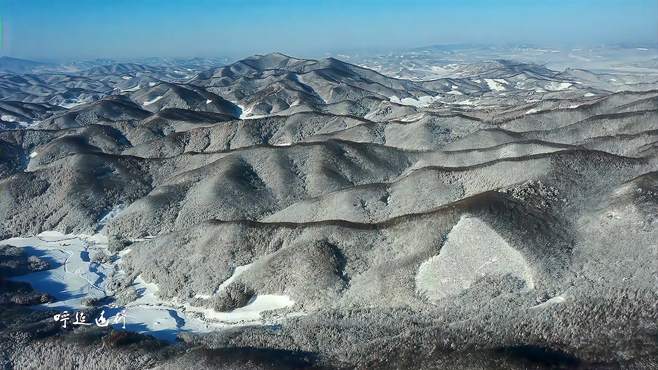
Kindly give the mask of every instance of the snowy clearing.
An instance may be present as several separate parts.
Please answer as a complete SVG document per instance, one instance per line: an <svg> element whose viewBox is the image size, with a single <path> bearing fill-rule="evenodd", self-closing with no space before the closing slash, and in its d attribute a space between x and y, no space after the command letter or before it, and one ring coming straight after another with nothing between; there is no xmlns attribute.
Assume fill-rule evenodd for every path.
<svg viewBox="0 0 658 370"><path fill-rule="evenodd" d="M55 232L45 232L33 237L23 238L14 238L1 241L0 244L7 244L25 248L28 255L35 255L45 259L55 268L16 277L11 280L27 282L31 284L35 290L47 293L54 297L57 301L42 305L47 308L78 309L83 307L82 300L86 298L101 298L106 295L103 286L106 275L109 271L109 266L101 266L90 261L90 252L98 250L104 250L106 245L98 242L104 240L92 237L66 235Z"/></svg>
<svg viewBox="0 0 658 370"><path fill-rule="evenodd" d="M47 293L56 298L55 302L34 306L35 309L52 309L71 312L85 308L83 302L88 298L100 299L112 294L107 287L108 277L114 272L122 277L121 263L124 256L130 253L132 249L127 249L117 254L112 262L97 263L90 259L97 252L111 254L107 248L107 238L99 234L93 235L65 235L59 232L49 231L32 237L4 239L0 244L8 244L24 248L27 255L34 255L46 259L53 268L12 278L12 280L31 283L36 291ZM257 295L245 306L229 312L218 312L208 308L192 306L188 304L175 301L166 301L158 297L158 288L157 284L147 283L138 275L131 286L138 294L138 298L122 307L112 303L101 307L106 318L114 316L122 310L126 310L126 330L149 334L166 341L175 341L178 333L185 332L203 333L237 325L262 325L267 324L261 316L262 312L292 307L295 302L287 296L268 294ZM252 265L237 266L231 277L221 284L218 291L226 287ZM123 207L114 207L103 219L109 220L121 211ZM122 324L116 324L117 328Z"/></svg>

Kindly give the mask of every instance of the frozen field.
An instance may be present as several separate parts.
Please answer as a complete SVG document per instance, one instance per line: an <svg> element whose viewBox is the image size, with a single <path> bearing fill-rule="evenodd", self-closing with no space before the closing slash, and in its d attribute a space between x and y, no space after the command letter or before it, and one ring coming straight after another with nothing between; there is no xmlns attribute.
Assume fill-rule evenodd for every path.
<svg viewBox="0 0 658 370"><path fill-rule="evenodd" d="M107 248L107 239L101 235L65 235L58 232L45 232L32 237L6 239L0 243L24 248L27 254L37 256L49 261L53 269L32 273L11 279L30 283L35 290L49 294L56 300L51 303L34 306L35 309L52 309L71 313L85 308L84 301L88 299L103 299L112 293L107 290L108 277L114 271L121 275L121 257L126 255L130 250L113 257L111 262L103 263L92 261L92 256L98 252L110 254ZM174 341L178 333L185 332L201 333L237 325L268 325L261 317L262 312L290 307L295 303L286 296L268 295L257 296L245 306L229 312L217 312L211 309L194 307L189 305L163 301L157 297L158 285L146 283L141 277L136 277L132 286L138 294L138 298L122 307L112 303L102 307L106 318L112 318L121 311L126 310L126 330L149 334L163 340ZM227 280L226 285L241 273L242 269L238 268L233 276ZM122 323L112 324L119 329Z"/></svg>

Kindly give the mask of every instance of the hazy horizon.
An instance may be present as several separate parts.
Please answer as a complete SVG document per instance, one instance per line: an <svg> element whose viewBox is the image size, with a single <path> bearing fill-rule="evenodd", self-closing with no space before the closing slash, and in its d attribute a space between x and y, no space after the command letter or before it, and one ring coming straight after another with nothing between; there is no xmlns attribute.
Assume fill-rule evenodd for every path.
<svg viewBox="0 0 658 370"><path fill-rule="evenodd" d="M296 0L219 0L168 1L148 0L83 1L5 0L0 7L4 31L1 55L36 60L90 59L103 58L124 59L150 57L223 57L234 58L277 51L296 56L317 56L349 50L390 50L448 44L530 44L555 47L588 46L607 44L655 44L658 40L658 2L650 0L572 0L558 0L538 2L519 0L500 2L485 0L458 2L421 0L380 2L372 0L346 2L337 0L308 1Z"/></svg>

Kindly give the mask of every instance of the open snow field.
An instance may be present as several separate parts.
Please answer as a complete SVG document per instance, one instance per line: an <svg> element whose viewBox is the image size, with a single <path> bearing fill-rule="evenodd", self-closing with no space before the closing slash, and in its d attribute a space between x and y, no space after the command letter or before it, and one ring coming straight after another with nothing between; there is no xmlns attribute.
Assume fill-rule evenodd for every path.
<svg viewBox="0 0 658 370"><path fill-rule="evenodd" d="M25 248L26 254L40 257L48 261L53 268L16 277L11 280L29 282L35 290L51 295L55 302L34 306L35 309L52 309L71 313L85 308L84 301L88 299L102 299L111 294L108 289L108 278L114 270L121 275L121 258L131 251L129 250L114 256L109 263L92 262L92 256L99 252L109 255L106 238L100 234L92 235L65 235L58 232L45 232L32 237L5 239L0 243ZM269 324L260 316L262 312L291 307L294 303L288 296L264 295L257 296L247 305L229 312L218 312L211 309L194 307L189 305L163 301L157 296L158 286L146 282L138 276L131 287L139 294L137 299L122 306L110 303L101 307L105 312L105 318L112 318L122 310L126 310L126 330L142 333L146 333L167 341L175 341L177 334L184 332L202 333L237 325ZM244 266L236 269L233 275L221 286L226 286L250 266ZM119 329L122 323L112 324Z"/></svg>

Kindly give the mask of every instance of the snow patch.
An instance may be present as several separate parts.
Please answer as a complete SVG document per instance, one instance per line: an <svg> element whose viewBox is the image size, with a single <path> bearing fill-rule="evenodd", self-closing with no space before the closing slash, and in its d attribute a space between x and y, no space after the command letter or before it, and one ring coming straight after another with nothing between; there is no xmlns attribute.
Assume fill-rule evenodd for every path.
<svg viewBox="0 0 658 370"><path fill-rule="evenodd" d="M218 329L229 325L264 324L261 314L265 312L292 307L295 302L286 295L258 295L251 299L247 305L228 312L219 312L209 308L193 306L175 299L169 302L164 301L157 296L159 289L157 285L152 283L146 283L139 275L134 281L133 288L141 293L140 298L126 306L128 312L132 312L135 307L145 308L144 314L138 318L140 322L147 326L151 331L160 326L148 315L150 311L145 309L156 310L165 308L176 312L178 316L186 318L186 323L197 328L196 331L204 332L211 328ZM200 294L197 298L208 299L209 296ZM238 275L248 268L247 264ZM198 328L206 328L201 330Z"/></svg>
<svg viewBox="0 0 658 370"><path fill-rule="evenodd" d="M458 102L454 103L458 105L475 106L477 104L476 102L470 99L468 99Z"/></svg>
<svg viewBox="0 0 658 370"><path fill-rule="evenodd" d="M494 91L506 91L506 89L502 82L501 84L501 79L485 79L485 81L490 89ZM508 81L502 80L505 84L508 83L506 82Z"/></svg>
<svg viewBox="0 0 658 370"><path fill-rule="evenodd" d="M35 151L31 153L30 153L29 157L31 158L35 158L38 154L39 153Z"/></svg>
<svg viewBox="0 0 658 370"><path fill-rule="evenodd" d="M2 121L9 122L17 122L18 120L18 118L14 116L10 115L2 115L0 118Z"/></svg>
<svg viewBox="0 0 658 370"><path fill-rule="evenodd" d="M66 100L57 105L67 109L68 109L81 105L85 104L90 102L92 100L78 99L73 99L69 100Z"/></svg>
<svg viewBox="0 0 658 370"><path fill-rule="evenodd" d="M393 103L408 106L413 106L419 108L424 108L429 106L438 99L437 97L429 96L421 96L417 98L409 98L409 97L401 99L396 96L392 96L388 99Z"/></svg>
<svg viewBox="0 0 658 370"><path fill-rule="evenodd" d="M37 306L45 308L68 310L83 308L82 300L86 298L102 298L106 296L104 288L105 277L111 270L110 266L91 262L88 257L94 250L105 250L107 246L96 242L103 239L85 235L67 235L54 231L50 231L26 238L13 238L1 241L0 244L7 244L25 248L28 255L36 255L49 260L54 267L48 270L36 272L11 278L11 280L30 283L36 291L47 293L57 301Z"/></svg>
<svg viewBox="0 0 658 370"><path fill-rule="evenodd" d="M564 82L551 82L545 86L546 90L553 91L561 91L565 90L569 88L574 85L572 83Z"/></svg>
<svg viewBox="0 0 658 370"><path fill-rule="evenodd" d="M125 205L116 205L101 218L98 223L98 230L100 230L105 226L106 226L109 221L115 218L126 208Z"/></svg>
<svg viewBox="0 0 658 370"><path fill-rule="evenodd" d="M243 120L253 119L264 118L262 117L267 117L267 115L253 115L251 111L252 111L251 108L248 109L236 103L234 103L241 111L239 118Z"/></svg>
<svg viewBox="0 0 658 370"><path fill-rule="evenodd" d="M142 87L139 84L134 87L122 90L120 91L123 92L133 92L138 90Z"/></svg>
<svg viewBox="0 0 658 370"><path fill-rule="evenodd" d="M401 122L414 122L424 117L424 113L420 112L422 113L411 114L413 115L408 115L404 117L399 120Z"/></svg>
<svg viewBox="0 0 658 370"><path fill-rule="evenodd" d="M151 100L147 101L144 102L143 105L146 106L150 105L155 103L163 98L163 96L159 96Z"/></svg>
<svg viewBox="0 0 658 370"><path fill-rule="evenodd" d="M524 281L527 289L533 289L534 285L532 269L521 253L512 247L493 229L485 222L476 217L462 216L458 223L452 228L439 254L427 260L420 266L416 276L416 287L418 292L435 301L451 296L457 295L466 290L474 283L484 276L502 276L510 274Z"/></svg>
<svg viewBox="0 0 658 370"><path fill-rule="evenodd" d="M534 306L530 308L532 309L543 308L549 306L560 304L566 301L566 298L560 295L561 296L556 296L540 304Z"/></svg>
<svg viewBox="0 0 658 370"><path fill-rule="evenodd" d="M246 271L253 266L253 262L252 264L243 265L235 267L233 274L218 287L214 294L226 289L234 280Z"/></svg>
<svg viewBox="0 0 658 370"><path fill-rule="evenodd" d="M289 296L281 295L265 294L267 295L258 295L251 300L247 305L228 312L218 312L211 309L191 306L187 304L183 305L187 312L194 312L202 314L205 319L218 322L230 324L262 323L262 319L261 314L265 312L287 308L294 306L294 302Z"/></svg>

